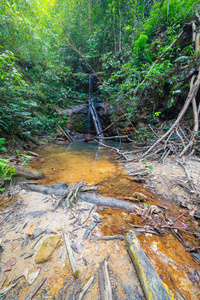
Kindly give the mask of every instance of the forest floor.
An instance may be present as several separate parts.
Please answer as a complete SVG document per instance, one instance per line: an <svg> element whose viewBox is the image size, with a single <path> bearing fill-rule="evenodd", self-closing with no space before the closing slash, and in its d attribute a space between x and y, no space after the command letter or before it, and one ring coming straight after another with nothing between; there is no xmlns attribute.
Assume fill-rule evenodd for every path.
<svg viewBox="0 0 200 300"><path fill-rule="evenodd" d="M124 167L130 175L132 174L136 174L133 178L137 179L139 177L144 181L143 186L149 190L153 193L160 195L172 201L178 205L182 207L186 207L190 210L193 209L196 211L200 210L200 197L199 192L195 193L195 188L200 189L200 159L194 156L189 159L185 160L172 157L166 159L163 163L159 163L155 161L150 161L146 160L145 164L136 161L124 163ZM193 185L194 189L190 186ZM136 158L133 155L132 158Z"/></svg>
<svg viewBox="0 0 200 300"><path fill-rule="evenodd" d="M9 288L5 295L6 299L32 299L31 293L37 290L38 284L43 283L33 299L81 299L80 294L87 281L94 275L94 280L83 299L101 299L99 284L101 275L98 270L101 263L107 258L109 274L113 295L113 299L145 299L139 280L132 262L128 254L124 240L103 240L107 236L123 236L129 229L140 226L142 231L137 233L143 250L147 255L159 275L174 294L176 299L200 299L199 273L199 263L176 237L166 230L162 236L150 232L148 225L152 220L158 222L159 214L150 213L146 220L137 212L131 212L97 206L80 200L67 211L62 207L52 211L52 209L59 197L26 190L22 186L18 185L12 189L12 195L5 196L1 201L1 231L0 235L1 243L1 271L5 268L6 262L12 258L13 265L10 271L0 273L0 287ZM188 179L182 166L173 159L169 158L162 164L150 161L124 163L124 171L119 164L104 161L94 166L95 174L89 164L90 173L88 179L96 181L102 195L120 198L129 197L136 191L146 196L148 207L141 203L136 202L139 211L147 213L148 208L161 208L164 212L161 216L179 228L183 229L182 239L191 249L198 248L200 233L198 219L193 217L198 207L196 202L198 199L177 184L177 180L184 181L184 185L188 186ZM55 163L62 169L56 171L52 164L46 172L47 177L60 182L65 171L64 158L61 153L52 153L52 159L56 157L61 159ZM55 236L59 241L53 249L49 259L42 263L37 263L37 254L42 245ZM184 162L189 176L196 188L199 186L200 170L200 163L197 158ZM67 232L79 271L79 277L75 280L65 246L61 228ZM88 166L87 156L82 161L78 161L79 168L76 172L77 181L81 179L86 169L85 160ZM94 221L96 225L87 238L83 238L86 232ZM139 173L139 178L144 181L143 186L131 180L138 176L131 176ZM66 176L74 172L69 166L66 172ZM197 236L192 235L190 231L196 231ZM52 182L41 181L42 184L47 184ZM48 168L43 161L43 169ZM46 153L53 151L49 147ZM46 160L51 161L50 155ZM37 162L39 167L42 160ZM175 204L181 205L181 209ZM147 171L147 175L142 175Z"/></svg>

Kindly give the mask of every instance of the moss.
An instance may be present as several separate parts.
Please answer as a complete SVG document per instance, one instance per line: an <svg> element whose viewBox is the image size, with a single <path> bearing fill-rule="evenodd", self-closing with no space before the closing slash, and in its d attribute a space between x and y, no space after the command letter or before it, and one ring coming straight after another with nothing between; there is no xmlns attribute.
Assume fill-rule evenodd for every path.
<svg viewBox="0 0 200 300"><path fill-rule="evenodd" d="M87 133L88 129L88 125L86 116L87 115L79 113L81 114L75 114L72 116L71 117L70 122L73 129L74 130L81 133Z"/></svg>

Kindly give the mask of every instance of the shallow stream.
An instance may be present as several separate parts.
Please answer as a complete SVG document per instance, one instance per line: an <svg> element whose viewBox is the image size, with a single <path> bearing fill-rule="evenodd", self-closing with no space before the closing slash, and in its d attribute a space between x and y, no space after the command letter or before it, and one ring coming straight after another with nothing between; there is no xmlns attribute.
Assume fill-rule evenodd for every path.
<svg viewBox="0 0 200 300"><path fill-rule="evenodd" d="M152 194L140 185L130 180L126 170L115 160L113 152L94 143L70 143L72 144L53 145L37 148L36 152L41 155L40 160L32 162L31 166L35 169L45 174L45 178L41 182L41 184L54 184L60 182L72 183L80 181L84 178L86 183L91 184L96 184L99 189L99 193L104 196L111 196L116 198L131 197L134 191L141 192L148 197L147 203L151 205L153 204L166 209L166 214L172 221L179 217L183 211L173 203L157 195ZM175 294L178 299L200 299L199 286L199 281L200 275L198 262L192 258L191 254L187 252L181 243L171 234L166 232L164 236L158 236L147 233L137 235L140 241L143 249L150 259L156 270L163 280ZM98 211L103 220L101 228L101 232L106 235L124 234L135 225L145 225L141 218L135 215L116 209L98 207ZM197 225L193 219L184 216L178 219L178 227L194 229ZM196 247L199 243L193 236L183 233L184 240L192 247Z"/></svg>
<svg viewBox="0 0 200 300"><path fill-rule="evenodd" d="M4 248L1 257L1 267L12 257L16 257L16 263L8 273L0 272L0 283L5 280L5 287L15 278L20 278L18 285L9 292L8 299L25 299L37 286L42 279L46 279L45 283L36 295L34 299L77 299L81 289L90 277L96 273L100 263L108 256L109 270L114 300L134 299L139 300L145 300L135 269L126 249L125 240L101 240L105 236L124 235L131 229L139 226L145 231L137 235L142 248L163 281L175 295L175 299L200 299L200 289L199 282L200 274L198 261L193 258L183 245L169 230L165 229L163 235L158 235L148 232L148 221L159 227L159 217L155 216L146 221L140 214L101 206L96 208L90 202L78 201L77 205L66 211L62 206L52 211L53 202L55 204L58 198L19 188L18 193L12 200L7 199L5 204L0 202L1 208L0 234L1 244ZM74 142L70 144L61 144L39 147L33 150L41 156L30 162L30 167L45 174L44 179L35 184L53 184L61 182L75 183L84 179L87 184L97 185L99 195L122 199L132 196L134 192L143 193L148 199L146 203L134 202L141 210L152 205L162 210L162 215L167 221L166 226L171 223L179 227L182 238L191 248L198 246L198 241L191 232L195 231L198 227L198 223L194 218L189 216L188 211L179 208L172 202L160 196L151 193L139 184L132 181L125 168L116 160L115 155L112 151L93 143ZM79 280L75 280L63 242L48 261L37 264L35 258L37 253L45 240L57 234L62 237L61 228L68 232L71 242L80 242L82 248L81 253L74 253L80 272ZM100 300L98 276L96 276L84 299L91 300ZM102 223L97 225L86 240L82 236L94 220L95 215L100 216ZM39 270L39 275L33 283L29 284L22 274L30 276ZM31 227L35 227L34 232L42 231L42 235L34 239L27 234ZM97 242L96 238L101 238Z"/></svg>

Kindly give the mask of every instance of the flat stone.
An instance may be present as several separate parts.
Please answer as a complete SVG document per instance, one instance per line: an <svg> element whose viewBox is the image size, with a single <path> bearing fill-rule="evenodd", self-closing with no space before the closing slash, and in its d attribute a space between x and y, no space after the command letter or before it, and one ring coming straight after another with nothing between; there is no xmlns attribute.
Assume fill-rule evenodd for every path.
<svg viewBox="0 0 200 300"><path fill-rule="evenodd" d="M61 239L59 235L57 234L54 236L49 237L44 240L42 245L38 251L35 258L36 263L42 263L48 261L51 257L54 252L59 246L61 242Z"/></svg>

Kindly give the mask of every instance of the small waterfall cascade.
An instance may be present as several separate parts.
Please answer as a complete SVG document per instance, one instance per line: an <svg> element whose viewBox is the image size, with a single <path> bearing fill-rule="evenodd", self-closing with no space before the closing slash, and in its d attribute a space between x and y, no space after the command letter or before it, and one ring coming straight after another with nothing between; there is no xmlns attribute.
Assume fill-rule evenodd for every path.
<svg viewBox="0 0 200 300"><path fill-rule="evenodd" d="M91 74L89 76L89 102L88 119L88 131L90 134L90 130L91 118L92 118L96 132L99 136L99 137L103 137L104 136L102 132L102 128L97 111L95 107L95 99L93 97L93 80L95 75Z"/></svg>

